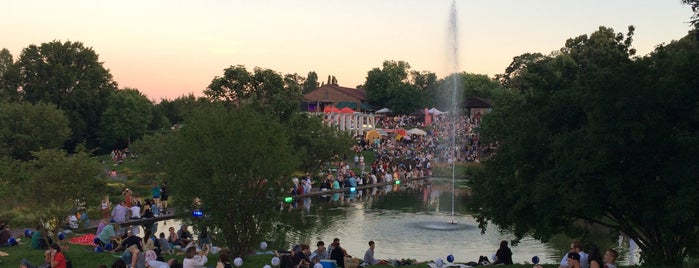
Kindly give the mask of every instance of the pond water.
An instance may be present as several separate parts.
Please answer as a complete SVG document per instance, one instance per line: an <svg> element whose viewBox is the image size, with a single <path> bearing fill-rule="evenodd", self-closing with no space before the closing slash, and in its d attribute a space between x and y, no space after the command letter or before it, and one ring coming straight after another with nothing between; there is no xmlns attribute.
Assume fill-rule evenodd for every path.
<svg viewBox="0 0 699 268"><path fill-rule="evenodd" d="M269 243L279 248L288 248L297 243L309 243L314 251L317 240L323 240L328 246L335 237L340 238L342 247L352 256L362 258L370 240L376 242L375 257L383 259L416 259L420 261L427 261L439 258L446 259L447 255L454 254L456 262L477 261L481 254L491 259L501 240L511 240L515 236L499 233L492 225L483 235L474 218L465 209L469 202L469 190L463 181L457 181L454 193L454 219L458 224L450 224L452 205L452 183L450 179L432 179L429 185L418 182L398 186L392 185L361 190L354 193L336 194L303 199L291 204L287 204L281 209L282 217L277 238ZM570 240L565 238L558 243L542 243L531 238L525 238L516 246L511 246L514 263L531 263L532 256L538 256L542 263L557 263L567 250ZM158 232L167 232L167 228L172 227L179 228L181 222L177 220L169 220L158 223Z"/></svg>
<svg viewBox="0 0 699 268"><path fill-rule="evenodd" d="M388 259L400 259L407 258L426 261L438 258L446 259L449 254L454 255L457 262L477 261L480 255L490 257L498 248L500 240L511 240L513 236L499 233L494 229L482 234L475 219L466 212L469 191L461 181L456 184L454 213L457 224L450 224L452 202L451 179L432 179L431 185L419 185L386 186L359 191L355 194L345 194L300 200L287 209L283 222L289 226L287 241L310 243L314 249L316 241L322 240L329 244L335 237L340 238L342 247L346 249L350 255L361 258L368 247L368 241L373 240L376 244L375 254L377 258ZM516 246L512 247L514 261L519 263L530 262L533 256L539 256L543 263L553 263L559 260L562 252L530 238L525 238Z"/></svg>

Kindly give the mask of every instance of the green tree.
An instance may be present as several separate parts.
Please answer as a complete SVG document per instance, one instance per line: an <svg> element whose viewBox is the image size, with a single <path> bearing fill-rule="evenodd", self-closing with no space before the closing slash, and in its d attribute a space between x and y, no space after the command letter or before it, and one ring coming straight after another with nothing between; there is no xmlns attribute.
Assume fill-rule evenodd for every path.
<svg viewBox="0 0 699 268"><path fill-rule="evenodd" d="M287 123L294 148L294 153L301 161L299 169L305 173L315 174L327 161L331 161L333 156L343 153L355 143L350 132L342 131L335 126L330 126L323 123L322 118L305 114L298 113Z"/></svg>
<svg viewBox="0 0 699 268"><path fill-rule="evenodd" d="M306 79L303 84L303 88L302 93L304 94L309 92L319 87L318 76L316 72L311 70L308 74Z"/></svg>
<svg viewBox="0 0 699 268"><path fill-rule="evenodd" d="M174 201L184 209L200 208L206 216L198 224L209 226L218 239L236 255L246 255L271 231L277 214L274 208L279 203L285 184L298 163L292 152L292 146L283 126L279 124L277 120L246 106L231 110L219 105L198 110L187 120L187 124L175 134L170 145L173 160L166 163L168 171L168 181ZM194 203L195 198L200 198L201 204Z"/></svg>
<svg viewBox="0 0 699 268"><path fill-rule="evenodd" d="M198 107L203 104L207 104L211 101L203 96L198 98L193 95L194 94L190 94L185 96L181 96L171 101L166 99L155 105L154 109L159 110L157 111L162 112L171 124L179 124L183 122L185 116Z"/></svg>
<svg viewBox="0 0 699 268"><path fill-rule="evenodd" d="M35 105L29 103L24 102L20 103L0 103L0 143L0 155L10 157L21 160L30 160L32 151L37 151L41 149L52 149L61 147L65 141L70 135L70 129L68 126L68 119L61 110L52 104L39 103Z"/></svg>
<svg viewBox="0 0 699 268"><path fill-rule="evenodd" d="M692 10L694 13L692 17L690 23L694 26L696 30L699 30L699 0L682 0L683 3L691 6ZM699 33L699 31L696 32Z"/></svg>
<svg viewBox="0 0 699 268"><path fill-rule="evenodd" d="M474 211L483 229L491 222L521 238L527 234L545 241L555 234L564 233L575 237L586 236L588 224L605 226L628 236L636 241L641 248L644 264L678 266L686 257L696 253L699 208L686 205L699 203L699 197L693 193L699 190L699 183L693 175L699 167L695 160L699 155L698 114L699 91L698 69L699 60L696 40L688 37L658 50L646 58L633 60L631 47L632 27L626 36L601 26L597 32L568 40L560 52L528 62L517 75L510 77L513 85L526 85L526 89L517 88L497 99L497 109L485 116L482 127L485 142L498 141L500 145L493 157L484 161L483 171L472 180Z"/></svg>
<svg viewBox="0 0 699 268"><path fill-rule="evenodd" d="M216 77L204 92L205 96L213 101L222 101L230 104L236 106L251 104L264 111L268 111L281 120L287 120L294 112L298 111L298 105L302 97L301 92L292 86L285 85L284 80L279 73L269 69L255 68L253 73L248 72L242 64L225 69L223 77Z"/></svg>
<svg viewBox="0 0 699 268"><path fill-rule="evenodd" d="M112 148L115 144L130 146L132 139L140 137L145 133L152 118L152 110L153 106L149 99L136 89L125 88L127 89L118 90L108 99L108 107L102 116L100 124L100 140L104 148Z"/></svg>
<svg viewBox="0 0 699 268"><path fill-rule="evenodd" d="M423 99L420 99L420 93L415 85L410 83L409 74L410 65L406 62L402 61L384 61L382 68L374 68L368 72L366 81L364 85L370 103L376 107L387 107L398 113L407 114L424 107Z"/></svg>
<svg viewBox="0 0 699 268"><path fill-rule="evenodd" d="M19 75L18 70L14 63L13 56L8 49L4 48L0 52L0 101L15 101L19 100L18 96L17 87L16 83L17 83Z"/></svg>
<svg viewBox="0 0 699 268"><path fill-rule="evenodd" d="M90 148L97 146L97 133L101 116L107 106L107 100L117 87L108 70L104 68L95 51L79 42L68 42L53 41L48 43L43 43L39 46L31 45L23 50L16 64L19 73L17 87L12 89L21 94L22 99L31 103L45 102L54 104L64 111L70 120L71 136L67 143L69 151L78 143L85 141Z"/></svg>
<svg viewBox="0 0 699 268"><path fill-rule="evenodd" d="M98 203L102 196L106 185L104 180L95 177L103 170L98 162L91 158L90 154L79 146L74 154L68 154L62 150L42 150L35 152L33 160L25 162L15 162L18 166L10 181L13 186L14 196L21 206L17 207L25 213L50 226L50 230L57 234L64 220L76 206L76 200L90 204Z"/></svg>

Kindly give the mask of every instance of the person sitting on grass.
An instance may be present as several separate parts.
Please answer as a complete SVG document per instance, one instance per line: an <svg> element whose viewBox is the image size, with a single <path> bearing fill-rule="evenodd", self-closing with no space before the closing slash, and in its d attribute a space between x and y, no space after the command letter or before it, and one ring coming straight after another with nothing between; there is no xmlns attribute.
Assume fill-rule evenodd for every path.
<svg viewBox="0 0 699 268"><path fill-rule="evenodd" d="M118 231L119 227L120 226L116 223L111 223L113 224L106 225L102 230L99 235L97 235L98 240L97 241L99 245L99 246L104 248L106 244L112 244L112 241L115 240L116 236L116 232Z"/></svg>
<svg viewBox="0 0 699 268"><path fill-rule="evenodd" d="M179 245L184 248L185 247L190 243L192 242L193 238L192 234L191 233L187 228L188 226L183 224L180 229L180 230L177 231L177 235L178 239L176 241L176 245Z"/></svg>
<svg viewBox="0 0 699 268"><path fill-rule="evenodd" d="M370 241L368 242L369 248L365 253L363 261L368 264L370 265L383 264L387 264L388 262L384 260L378 260L374 258L375 241Z"/></svg>
<svg viewBox="0 0 699 268"><path fill-rule="evenodd" d="M45 250L49 248L49 246L47 245L53 244L52 240L49 238L45 238L43 234L43 226L40 224L38 224L35 231L32 233L31 244L31 248L34 249Z"/></svg>
<svg viewBox="0 0 699 268"><path fill-rule="evenodd" d="M4 247L11 246L9 242L9 239L12 238L12 234L8 225L3 222L1 223L0 224L0 247Z"/></svg>
<svg viewBox="0 0 699 268"><path fill-rule="evenodd" d="M35 266L30 262L26 259L22 259L19 266L21 268L67 268L67 261L64 255L61 250L60 246L56 244L52 244L50 248L44 252L45 259L45 263L40 266Z"/></svg>
<svg viewBox="0 0 699 268"><path fill-rule="evenodd" d="M126 249L132 246L136 246L137 247L139 251L143 251L142 238L138 237L133 234L132 230L128 230L126 238L122 240L122 242L115 248L110 252L115 252Z"/></svg>
<svg viewBox="0 0 699 268"><path fill-rule="evenodd" d="M207 256L209 252L209 248L207 247L203 248L200 252L197 253L196 247L189 247L186 251L184 260L183 261L183 268L204 268L208 260Z"/></svg>

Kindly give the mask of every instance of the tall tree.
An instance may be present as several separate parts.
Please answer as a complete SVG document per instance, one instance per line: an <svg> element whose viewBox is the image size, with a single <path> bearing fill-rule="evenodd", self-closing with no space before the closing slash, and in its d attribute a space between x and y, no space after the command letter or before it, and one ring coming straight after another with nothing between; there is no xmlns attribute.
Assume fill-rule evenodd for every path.
<svg viewBox="0 0 699 268"><path fill-rule="evenodd" d="M54 104L64 111L70 120L72 134L67 144L69 150L77 144L86 141L90 148L97 146L97 132L101 116L107 106L107 100L117 87L108 70L104 68L95 51L79 42L65 42L53 41L48 43L43 43L39 46L31 45L23 50L16 64L19 75L17 87L12 90L21 94L23 99L31 103L45 102Z"/></svg>
<svg viewBox="0 0 699 268"><path fill-rule="evenodd" d="M303 84L303 88L302 93L304 94L309 92L319 87L318 76L316 72L314 71L310 71L307 76L306 80Z"/></svg>
<svg viewBox="0 0 699 268"><path fill-rule="evenodd" d="M699 236L697 232L699 208L685 205L699 203L699 197L693 193L699 190L699 184L694 175L699 168L695 160L699 155L699 119L696 105L699 101L699 65L699 52L696 40L690 35L680 41L659 49L650 56L641 60L632 60L631 38L633 27L626 36L601 26L597 32L569 39L562 51L529 63L512 81L517 85L528 85L525 91L518 90L497 101L497 108L485 117L482 127L485 141L499 141L500 145L493 157L484 161L484 173L472 180L474 208L479 222L484 229L490 221L521 238L525 233L544 241L561 232L574 236L584 236L588 231L583 223L601 225L620 232L635 240L642 250L643 263L650 265L680 266L685 257L695 255Z"/></svg>
<svg viewBox="0 0 699 268"><path fill-rule="evenodd" d="M109 97L108 107L102 116L100 124L100 140L103 148L111 148L116 145L123 146L130 146L132 140L144 135L152 118L152 104L148 98L136 89L127 88L125 89L117 90L113 95Z"/></svg>
<svg viewBox="0 0 699 268"><path fill-rule="evenodd" d="M7 156L20 160L30 160L32 151L37 151L41 149L53 149L61 147L65 141L70 135L70 131L68 119L61 110L57 109L56 105L43 103L33 104L23 102L19 103L0 103L0 143L0 155Z"/></svg>
<svg viewBox="0 0 699 268"><path fill-rule="evenodd" d="M173 160L166 163L169 174L168 182L174 201L181 205L181 209L200 209L208 216L200 220L199 224L210 226L214 231L215 236L237 256L245 256L269 234L278 215L274 208L279 202L289 177L298 163L292 152L292 147L285 129L277 120L257 111L246 105L233 110L224 108L222 104L213 107L201 109L195 112L191 118L187 119L187 126L178 131L169 145ZM200 205L194 202L195 198L201 200Z"/></svg>
<svg viewBox="0 0 699 268"><path fill-rule="evenodd" d="M333 156L344 152L353 145L355 141L353 140L350 132L340 130L335 126L330 126L323 123L321 117L310 116L297 112L287 124L294 148L294 153L301 161L299 169L301 171L315 174L326 162L331 161Z"/></svg>
<svg viewBox="0 0 699 268"><path fill-rule="evenodd" d="M17 83L19 75L18 70L14 63L13 56L8 49L4 48L0 52L0 101L19 101L16 82Z"/></svg>
<svg viewBox="0 0 699 268"><path fill-rule="evenodd" d="M298 91L285 89L284 81L281 75L277 72L269 69L255 68L253 73L248 72L243 65L226 68L222 77L216 77L203 93L210 99L216 101L222 101L237 106L249 104L254 105L262 110L270 112L282 120L287 119L293 112L298 111L298 103L301 99L302 95Z"/></svg>
<svg viewBox="0 0 699 268"><path fill-rule="evenodd" d="M423 108L423 100L419 98L420 95L416 86L410 83L409 77L410 71L410 66L407 62L401 61L384 61L382 68L374 68L368 72L366 81L364 85L368 98L372 105L379 107L387 107L398 113L410 113L415 111L416 109Z"/></svg>

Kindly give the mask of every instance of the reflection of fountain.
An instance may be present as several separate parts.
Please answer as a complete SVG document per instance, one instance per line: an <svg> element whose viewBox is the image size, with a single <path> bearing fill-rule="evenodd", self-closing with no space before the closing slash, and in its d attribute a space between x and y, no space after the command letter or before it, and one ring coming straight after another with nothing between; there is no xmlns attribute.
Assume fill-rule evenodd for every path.
<svg viewBox="0 0 699 268"><path fill-rule="evenodd" d="M415 226L422 229L437 230L449 231L456 230L473 229L477 227L465 224L457 224L457 221L453 220L445 223L440 221L430 221L414 222Z"/></svg>

